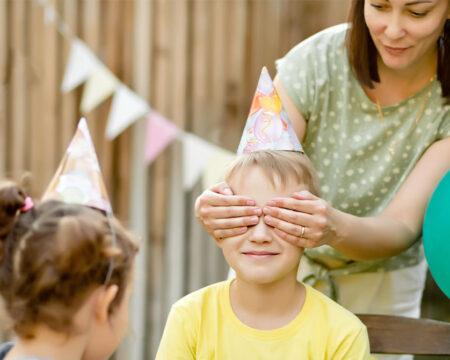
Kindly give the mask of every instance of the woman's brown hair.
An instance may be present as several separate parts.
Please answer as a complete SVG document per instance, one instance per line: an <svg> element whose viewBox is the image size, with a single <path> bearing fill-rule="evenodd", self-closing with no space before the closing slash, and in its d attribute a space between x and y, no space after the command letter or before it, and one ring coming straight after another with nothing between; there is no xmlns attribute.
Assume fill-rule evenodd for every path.
<svg viewBox="0 0 450 360"><path fill-rule="evenodd" d="M70 332L74 330L71 319L74 313L80 308L91 291L104 284L110 264L114 264L109 284L115 284L120 288L110 308L111 312L120 304L129 280L138 246L127 231L115 220L111 222L117 239L114 242L110 224L106 216L101 212L85 206L53 201L44 202L25 212L20 211L25 203L25 194L14 182L0 182L0 293L15 332L21 337L33 337L33 327L37 324L44 324L57 331Z"/></svg>
<svg viewBox="0 0 450 360"><path fill-rule="evenodd" d="M374 87L373 82L380 82L377 63L377 50L374 44L365 21L364 14L364 0L352 0L352 3L349 16L349 20L351 27L347 33L346 46L350 65L354 72L360 84L372 88ZM437 42L438 60L437 77L441 84L442 95L445 99L445 104L450 104L450 20L447 19L442 34Z"/></svg>

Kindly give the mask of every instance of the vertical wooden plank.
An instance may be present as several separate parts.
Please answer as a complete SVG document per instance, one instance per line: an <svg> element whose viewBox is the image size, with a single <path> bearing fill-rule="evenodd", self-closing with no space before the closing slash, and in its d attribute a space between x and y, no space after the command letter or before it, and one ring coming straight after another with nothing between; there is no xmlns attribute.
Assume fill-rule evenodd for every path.
<svg viewBox="0 0 450 360"><path fill-rule="evenodd" d="M132 125L120 135L114 145L114 171L116 198L118 212L117 215L122 219L127 219L129 214L130 181L131 161L132 152L131 151L131 138L132 134L131 130L134 125ZM133 54L132 49L133 43L132 39L133 33L133 7L134 3L131 1L125 1L121 3L121 10L120 8L122 26L118 35L121 39L120 44L121 75L120 80L134 91L136 90L132 87Z"/></svg>
<svg viewBox="0 0 450 360"><path fill-rule="evenodd" d="M167 299L170 293L171 281L171 274L168 274L165 265L169 262L166 256L166 220L168 184L168 165L169 157L167 151L151 165L150 201L152 205L150 239L151 243L150 274L151 272L150 290L152 294L150 320L151 325L150 340L147 347L147 352L153 359L160 339L161 330L164 326L167 303ZM152 107L167 117L170 112L168 105L170 87L169 78L170 19L169 14L169 4L162 0L153 1L152 15L154 26L152 54L153 62L151 77L152 94L151 99Z"/></svg>
<svg viewBox="0 0 450 360"><path fill-rule="evenodd" d="M247 103L248 94L244 93L246 81L245 70L246 72L246 58L247 52L246 48L247 10L247 4L242 0L237 2L227 2L227 31L226 44L227 44L225 69L227 76L224 101L225 109L225 115L223 123L221 125L221 143L227 148L232 150L237 148L240 136L240 133L243 129L248 112Z"/></svg>
<svg viewBox="0 0 450 360"><path fill-rule="evenodd" d="M133 296L130 301L130 327L135 334L127 334L117 354L119 360L140 360L152 358L146 350L150 336L151 326L147 324L147 318L150 311L148 304L153 294L147 290L149 274L148 267L149 248L148 239L148 215L147 196L147 178L148 172L143 160L143 152L145 137L146 120L140 120L131 130L133 139L132 144L132 151L130 179L131 183L130 196L130 218L129 225L133 232L143 237L140 246L140 250L136 258L136 267ZM132 83L134 88L144 99L148 99L150 94L150 72L152 59L150 55L151 39L151 3L146 0L135 0L133 14L134 21L132 45L133 65Z"/></svg>
<svg viewBox="0 0 450 360"><path fill-rule="evenodd" d="M100 23L101 0L91 0L87 1L79 1L81 18L81 25L79 33L81 39L90 50L103 61L104 60L100 55L100 32L99 30L101 26ZM98 108L92 111L86 116L88 124L99 159L102 171L104 171L104 165L101 157L102 153L102 149L100 145L103 140L103 136L99 137L98 134L101 134L103 129L100 123L100 113ZM107 188L109 194L112 195L110 192L109 179L104 178ZM81 96L84 86L82 85L79 91Z"/></svg>
<svg viewBox="0 0 450 360"><path fill-rule="evenodd" d="M30 8L28 36L29 40L29 56L31 67L32 76L33 78L29 86L30 90L29 109L30 125L29 129L32 135L30 139L30 168L32 179L33 188L35 196L39 196L42 192L46 185L45 179L47 178L46 170L48 159L41 150L46 147L42 142L47 142L47 138L55 135L46 132L43 128L43 108L45 104L44 92L42 75L44 71L44 60L42 54L44 28L44 11L42 7L33 2Z"/></svg>
<svg viewBox="0 0 450 360"><path fill-rule="evenodd" d="M187 72L188 59L187 55L188 41L188 5L187 0L177 0L173 2L171 13L172 15L172 23L177 25L173 28L172 37L172 47L171 51L172 55L172 76L171 80L172 86L172 96L170 100L171 108L171 112L172 120L181 128L185 128L186 124L187 108L187 95L188 91L187 86L187 80L189 75Z"/></svg>
<svg viewBox="0 0 450 360"><path fill-rule="evenodd" d="M24 23L25 21L25 2L21 1L15 1L10 4L11 8L11 45L12 57L11 90L11 110L10 114L11 122L11 126L10 143L9 148L11 152L11 173L14 179L18 179L22 174L25 169L26 146L26 119L25 106L26 100L25 96L26 80L25 45Z"/></svg>
<svg viewBox="0 0 450 360"><path fill-rule="evenodd" d="M70 35L74 35L78 33L78 23L77 14L79 13L79 9L77 1L69 0L61 0L62 9L61 14L61 19L67 26L69 30L68 36L61 35L59 38L60 45L60 60L58 78L58 88L60 88L70 54L71 46L71 40ZM60 129L61 145L60 149L67 147L74 133L75 128L78 121L78 111L79 101L77 91L73 90L68 93L63 93L59 89L60 102L59 113Z"/></svg>
<svg viewBox="0 0 450 360"><path fill-rule="evenodd" d="M212 3L212 7L211 11L212 15L212 28L211 65L211 79L210 90L211 116L208 122L209 131L208 132L209 140L219 144L220 137L220 125L224 119L224 102L226 82L225 62L226 56L226 24L227 20L224 15L226 8L226 0L217 0Z"/></svg>
<svg viewBox="0 0 450 360"><path fill-rule="evenodd" d="M7 142L7 103L8 59L8 39L7 14L7 2L3 1L0 1L0 49L4 49L0 53L0 178L6 177L6 172Z"/></svg>
<svg viewBox="0 0 450 360"><path fill-rule="evenodd" d="M192 0L193 9L192 18L192 36L191 40L192 50L192 67L190 70L192 74L192 83L191 85L192 93L190 128L198 135L208 139L208 121L211 113L209 99L209 81L211 64L210 53L210 36L211 31L210 22L210 8L211 2L200 0Z"/></svg>
<svg viewBox="0 0 450 360"><path fill-rule="evenodd" d="M120 7L121 1L100 1L101 8L100 15L100 31L101 52L105 57L101 59L104 65L115 75L120 79L120 41L118 41L120 32L120 27L116 25L121 21ZM114 170L114 156L113 147L116 143L105 138L105 131L113 95L101 104L93 111L98 113L97 124L94 136L97 142L97 146L99 153L99 159L107 188L112 200L115 211L119 212L117 201L118 192L115 185Z"/></svg>
<svg viewBox="0 0 450 360"><path fill-rule="evenodd" d="M59 90L57 86L57 73L55 70L58 64L57 59L58 54L57 49L57 33L55 24L51 22L43 25L42 32L42 43L41 54L43 67L41 83L43 105L41 109L41 127L39 135L39 139L41 139L41 147L39 153L47 160L42 162L44 178L40 182L38 191L42 193L56 170L56 167L63 155L58 146L60 142L57 130L56 103ZM55 7L55 0L46 1L51 6Z"/></svg>
<svg viewBox="0 0 450 360"><path fill-rule="evenodd" d="M172 296L173 290L173 276L172 269L168 273L167 264L172 263L166 248L171 246L167 243L166 228L166 220L168 204L169 182L168 174L170 157L167 151L151 165L151 201L153 209L151 213L152 255L151 260L153 273L151 291L155 292L152 304L152 312L151 317L152 329L148 351L150 355L154 357L165 322L168 304L168 298ZM171 22L168 2L163 0L153 1L154 30L154 37L153 56L154 64L152 70L152 92L151 101L152 107L167 117L170 112L168 103L170 88L169 75L170 69L169 62L170 36Z"/></svg>

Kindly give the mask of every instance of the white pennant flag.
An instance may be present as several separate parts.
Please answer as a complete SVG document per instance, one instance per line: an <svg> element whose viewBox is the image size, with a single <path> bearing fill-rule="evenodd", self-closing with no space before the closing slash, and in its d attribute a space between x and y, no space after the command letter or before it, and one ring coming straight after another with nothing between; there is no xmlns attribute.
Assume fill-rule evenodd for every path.
<svg viewBox="0 0 450 360"><path fill-rule="evenodd" d="M183 149L183 186L185 190L190 190L199 178L204 169L210 162L217 151L218 147L192 134L186 133L182 133Z"/></svg>
<svg viewBox="0 0 450 360"><path fill-rule="evenodd" d="M119 84L119 81L112 72L109 71L104 65L98 67L91 77L87 81L85 84L81 101L80 109L83 114L87 114L96 107L114 92L116 88Z"/></svg>
<svg viewBox="0 0 450 360"><path fill-rule="evenodd" d="M209 164L204 168L202 179L202 183L203 189L205 189L224 180L225 172L228 166L235 158L236 154L227 150L221 148L217 148L215 153L212 158Z"/></svg>
<svg viewBox="0 0 450 360"><path fill-rule="evenodd" d="M135 121L149 112L150 108L147 102L141 98L127 87L122 84L116 89L112 103L106 130L106 135L108 139L113 139Z"/></svg>
<svg viewBox="0 0 450 360"><path fill-rule="evenodd" d="M62 84L61 89L64 93L71 91L87 79L101 64L97 57L91 51L81 40L74 38L71 43L71 49Z"/></svg>

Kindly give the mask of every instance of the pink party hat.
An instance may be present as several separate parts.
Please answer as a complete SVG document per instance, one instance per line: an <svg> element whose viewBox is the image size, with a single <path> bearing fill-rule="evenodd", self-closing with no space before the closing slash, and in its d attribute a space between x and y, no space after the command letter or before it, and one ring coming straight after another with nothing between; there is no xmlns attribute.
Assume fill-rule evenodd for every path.
<svg viewBox="0 0 450 360"><path fill-rule="evenodd" d="M263 67L246 124L237 152L239 154L264 150L278 150L295 151L304 153L302 146L296 135L292 125L283 106L266 67Z"/></svg>
<svg viewBox="0 0 450 360"><path fill-rule="evenodd" d="M79 122L77 129L54 176L42 197L42 201L53 200L59 200L68 203L72 203L84 205L102 210L109 214L112 214L112 208L108 197L95 150L85 118L82 118Z"/></svg>

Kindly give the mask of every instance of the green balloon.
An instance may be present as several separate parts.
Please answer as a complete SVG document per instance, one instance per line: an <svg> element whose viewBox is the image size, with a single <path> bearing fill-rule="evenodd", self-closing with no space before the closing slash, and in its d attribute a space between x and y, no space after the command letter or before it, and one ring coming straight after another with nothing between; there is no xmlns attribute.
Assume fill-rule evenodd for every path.
<svg viewBox="0 0 450 360"><path fill-rule="evenodd" d="M450 169L439 183L434 192L427 207L424 220L423 235L423 239L425 254L431 274L438 285L448 298L450 298Z"/></svg>

